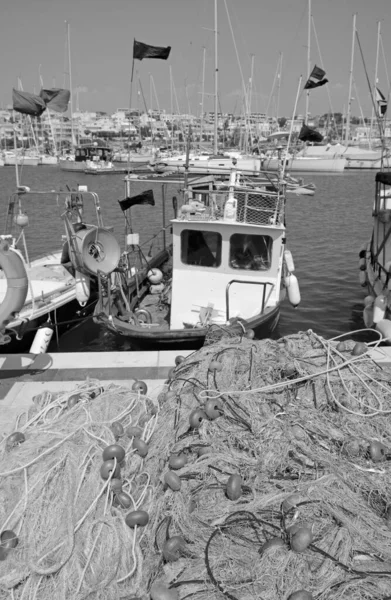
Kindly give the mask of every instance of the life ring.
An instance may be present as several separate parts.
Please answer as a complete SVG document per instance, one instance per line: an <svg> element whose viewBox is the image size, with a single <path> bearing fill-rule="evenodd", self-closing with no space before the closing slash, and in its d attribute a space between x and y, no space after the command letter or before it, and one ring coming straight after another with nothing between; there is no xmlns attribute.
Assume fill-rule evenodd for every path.
<svg viewBox="0 0 391 600"><path fill-rule="evenodd" d="M10 247L8 241L0 240L0 267L4 272L7 282L7 290L4 298L0 305L0 327L8 320L10 316L20 311L25 303L28 291L28 279L24 263L19 253Z"/></svg>

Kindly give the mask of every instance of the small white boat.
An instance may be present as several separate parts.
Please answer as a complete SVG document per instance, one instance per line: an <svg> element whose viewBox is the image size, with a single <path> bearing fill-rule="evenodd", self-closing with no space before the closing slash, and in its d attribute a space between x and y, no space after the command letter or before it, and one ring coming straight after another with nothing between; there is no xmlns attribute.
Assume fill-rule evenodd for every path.
<svg viewBox="0 0 391 600"><path fill-rule="evenodd" d="M183 203L172 221L173 244L167 244L164 236L162 250L147 260L138 244L138 235L131 233L121 272L114 272L111 278L100 278L99 299L94 312L94 320L119 336L129 338L133 348L158 347L184 349L200 347L214 326L217 332L224 328L236 335L254 335L258 338L269 337L278 322L281 303L287 295L294 307L300 303L300 294L292 257L286 248L285 211L285 187L280 185L276 191L257 190L253 188L237 187L237 172L232 169L228 188L220 189L214 185L213 178L190 183L183 191ZM132 178L127 180L127 198L122 202L131 206L134 199L129 194ZM153 194L149 189L144 195Z"/></svg>
<svg viewBox="0 0 391 600"><path fill-rule="evenodd" d="M77 147L75 151L74 155L60 157L59 162L61 170L68 171L84 172L89 166L93 162L101 164L101 165L106 164L111 161L111 149L108 147L94 142L94 143Z"/></svg>
<svg viewBox="0 0 391 600"><path fill-rule="evenodd" d="M38 353L46 351L54 332L58 334L74 325L91 312L96 300L95 276L98 270L111 270L118 264L120 253L119 245L112 233L104 229L98 196L84 189L80 192L39 192L40 196L45 193L58 200L62 194L64 201L64 212L62 216L65 226L65 236L63 236L63 248L30 261L28 255L24 230L28 223L28 216L23 212L22 201L25 195L35 195L28 188L21 186L9 199L5 234L0 236L0 344L6 344L6 352L25 352ZM97 225L83 223L84 201L88 198L94 202Z"/></svg>
<svg viewBox="0 0 391 600"><path fill-rule="evenodd" d="M285 169L291 172L306 172L329 173L340 173L344 171L348 159L338 156L327 158L315 156L301 156L297 155L293 156L289 155L279 160L277 156L266 157L263 161L262 168L267 171L277 171L281 168L281 164L285 161Z"/></svg>
<svg viewBox="0 0 391 600"><path fill-rule="evenodd" d="M167 172L174 173L185 173L186 171L191 174L225 174L229 175L233 166L239 170L248 174L258 175L261 171L261 158L257 156L244 156L234 157L222 155L205 155L201 154L190 157L186 168L186 156L172 157L166 158L161 160L157 159L155 163L151 164L151 168L158 173L163 173Z"/></svg>
<svg viewBox="0 0 391 600"><path fill-rule="evenodd" d="M17 151L19 152L11 151L4 151L4 166L15 166L15 164L22 166L38 166L40 162L40 156L33 153L29 154L23 151Z"/></svg>
<svg viewBox="0 0 391 600"><path fill-rule="evenodd" d="M56 156L44 154L40 156L40 160L39 164L43 166L57 166L59 161L57 156Z"/></svg>

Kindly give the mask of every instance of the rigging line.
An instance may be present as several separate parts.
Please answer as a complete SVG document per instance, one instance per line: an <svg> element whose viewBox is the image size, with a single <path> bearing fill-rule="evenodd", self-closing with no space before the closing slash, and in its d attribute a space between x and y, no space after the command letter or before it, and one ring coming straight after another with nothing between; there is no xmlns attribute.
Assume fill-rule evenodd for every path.
<svg viewBox="0 0 391 600"><path fill-rule="evenodd" d="M248 114L248 100L245 81L244 82L244 77L241 65L237 46L232 26L231 18L230 17L227 4L227 0L224 0L228 21L233 41L235 51L239 69L241 77L243 89L243 92L246 104L246 110Z"/></svg>
<svg viewBox="0 0 391 600"><path fill-rule="evenodd" d="M320 61L322 69L325 70L324 68L324 64L320 49L320 47L314 20L313 15L312 18L312 25L313 29L319 56ZM329 101L329 104L332 114L334 114L334 110L332 104L330 90L329 85L327 82L326 87L327 93Z"/></svg>
<svg viewBox="0 0 391 600"><path fill-rule="evenodd" d="M390 91L391 93L390 86L390 80L388 71L388 67L386 59L384 47L382 37L382 35L380 35L380 45L382 53L382 56L384 64L387 82L388 90L388 96L390 96Z"/></svg>
<svg viewBox="0 0 391 600"><path fill-rule="evenodd" d="M360 51L361 56L367 81L370 92L371 100L373 108L375 113L380 135L381 137L382 145L384 148L384 136L382 124L379 117L378 110L376 106L371 84L370 83L368 73L365 62L361 45L357 29L356 31L356 37ZM383 151L382 153L382 164L383 162Z"/></svg>

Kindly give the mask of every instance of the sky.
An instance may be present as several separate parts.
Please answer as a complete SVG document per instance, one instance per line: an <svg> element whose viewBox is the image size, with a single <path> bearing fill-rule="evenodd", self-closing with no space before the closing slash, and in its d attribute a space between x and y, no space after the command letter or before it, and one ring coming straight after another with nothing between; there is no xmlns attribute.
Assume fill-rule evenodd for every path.
<svg viewBox="0 0 391 600"><path fill-rule="evenodd" d="M0 0L0 107L11 106L12 90L21 81L24 90L39 93L41 77L45 87L70 87L70 70L72 75L73 109L113 112L118 108L129 108L134 39L152 45L173 47L168 60L135 60L132 90L132 107L165 109L200 115L203 97L205 111L213 111L214 73L214 0ZM305 95L302 91L307 77L307 51L309 0L217 0L218 14L219 111L240 114L243 109L243 87L248 88L253 64L251 112L267 112L271 116L289 116L293 114L297 90L300 89L296 114L305 112ZM391 0L311 0L312 21L310 50L311 66L323 66L330 84L310 92L309 109L311 114L347 111L353 14L357 13L356 25L370 84L374 85L378 24L380 20L381 36L378 66L378 87L387 97L389 85L387 72L391 67L385 60L391 61ZM371 104L368 83L359 48L355 43L352 114L370 116ZM69 25L71 64L69 70L66 21ZM204 47L206 49L204 95L202 93ZM280 54L282 58L280 85L277 77Z"/></svg>

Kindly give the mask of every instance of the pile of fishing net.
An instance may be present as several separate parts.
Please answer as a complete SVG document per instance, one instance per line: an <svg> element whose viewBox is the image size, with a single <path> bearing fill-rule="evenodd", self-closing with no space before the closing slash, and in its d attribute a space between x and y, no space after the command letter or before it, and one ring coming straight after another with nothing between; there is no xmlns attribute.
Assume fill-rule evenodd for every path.
<svg viewBox="0 0 391 600"><path fill-rule="evenodd" d="M327 342L311 331L278 340L254 341L245 337L222 337L219 342L205 347L178 364L160 398L160 414L150 454L160 458L162 494L157 494L146 539L145 569L147 577L156 578L181 598L275 599L391 599L391 372L377 366L369 356L365 344L336 341Z"/></svg>
<svg viewBox="0 0 391 600"><path fill-rule="evenodd" d="M150 475L144 470L144 458L150 438L156 425L156 406L139 390L135 391L110 384L104 389L97 381L88 381L71 392L56 395L46 392L34 398L34 406L19 418L14 433L2 441L0 461L0 598L27 600L62 600L96 598L108 600L129 597L129 589L140 589L143 559L140 549L140 535L125 522L125 515L130 511L149 510L152 494ZM124 459L113 450L114 458L110 454L112 448L118 448L118 438L126 455ZM101 452L108 447L110 461Z"/></svg>
<svg viewBox="0 0 391 600"><path fill-rule="evenodd" d="M365 345L349 342L327 341L310 331L278 340L253 341L243 331L235 336L224 335L184 359L179 356L156 403L150 400L141 381L135 390L88 381L76 390L60 395L45 393L35 398L35 406L17 422L14 435L4 440L0 460L0 599L29 600L134 599L173 600L194 597L201 600L226 597L232 600L294 600L391 599L391 464L391 372L374 364Z"/></svg>

